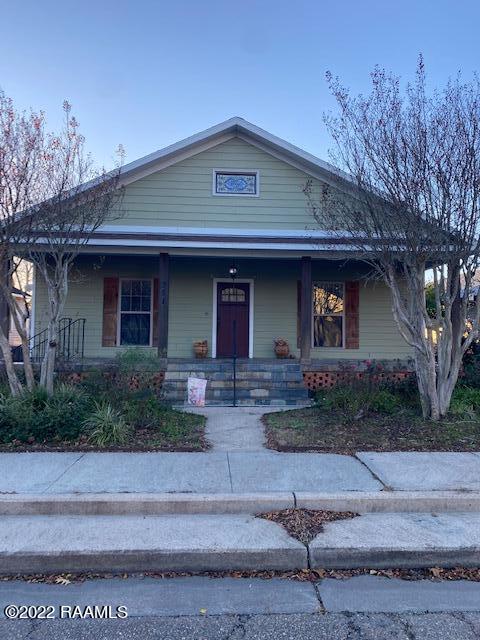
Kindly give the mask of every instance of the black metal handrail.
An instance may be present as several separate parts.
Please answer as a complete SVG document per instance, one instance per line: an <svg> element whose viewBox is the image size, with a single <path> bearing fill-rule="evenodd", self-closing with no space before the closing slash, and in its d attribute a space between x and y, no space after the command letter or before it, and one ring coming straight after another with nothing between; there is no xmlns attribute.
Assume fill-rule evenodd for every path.
<svg viewBox="0 0 480 640"><path fill-rule="evenodd" d="M69 361L75 359L84 359L85 318L80 318L73 320L70 318L63 318L59 320L58 341L56 355L58 360ZM30 354L32 362L37 363L42 361L45 355L48 342L48 329L44 329L30 339ZM19 362L23 360L22 350L21 346L17 346L12 351L14 361Z"/></svg>

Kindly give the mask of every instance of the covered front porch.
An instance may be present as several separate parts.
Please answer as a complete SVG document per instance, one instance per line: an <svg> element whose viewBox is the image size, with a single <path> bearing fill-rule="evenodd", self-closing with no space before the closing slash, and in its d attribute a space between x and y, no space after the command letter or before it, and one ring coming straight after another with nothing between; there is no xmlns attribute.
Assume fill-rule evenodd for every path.
<svg viewBox="0 0 480 640"><path fill-rule="evenodd" d="M407 360L410 351L399 335L392 317L388 291L382 284L365 279L365 268L358 263L321 259L311 256L264 255L260 256L234 255L130 254L96 253L80 255L73 271L64 316L82 326L83 341L79 363L85 369L110 364L120 353L133 348L158 359L158 370L163 371L174 401L184 400L187 376L196 372L209 380L209 393L212 401L232 402L232 356L237 358L238 398L246 403L293 403L306 400L305 390L334 383L340 372L350 367L361 369L365 360ZM35 332L45 329L46 294L43 282L36 281L34 299ZM276 359L274 341L283 338L289 345L289 358ZM195 358L194 343L206 340L208 350L205 358Z"/></svg>
<svg viewBox="0 0 480 640"><path fill-rule="evenodd" d="M65 318L85 318L84 358L89 359L109 359L125 348L134 347L155 351L162 358L193 358L193 344L198 341L208 341L208 358L232 357L234 349L240 358L275 358L274 340L281 337L288 342L290 355L305 362L315 359L387 358L399 357L405 350L393 326L387 293L383 286L362 285L362 270L358 264L300 256L291 259L281 256L269 257L174 255L163 253L155 255L82 255L77 259L64 312ZM35 285L34 304L34 334L45 328L47 299L44 284L38 280ZM234 267L236 271L234 279L229 271Z"/></svg>

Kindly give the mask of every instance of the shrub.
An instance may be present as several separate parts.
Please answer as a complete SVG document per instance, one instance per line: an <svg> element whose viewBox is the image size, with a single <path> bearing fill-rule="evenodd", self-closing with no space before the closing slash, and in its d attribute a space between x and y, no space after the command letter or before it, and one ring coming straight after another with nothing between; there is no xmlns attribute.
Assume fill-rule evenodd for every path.
<svg viewBox="0 0 480 640"><path fill-rule="evenodd" d="M120 373L124 375L132 374L140 370L143 371L158 371L159 367L159 360L157 355L151 351L140 348L129 348L117 354L115 363Z"/></svg>
<svg viewBox="0 0 480 640"><path fill-rule="evenodd" d="M120 412L107 402L95 403L95 409L83 423L84 428L89 437L89 441L99 446L104 446L122 444L126 443L132 435L132 429Z"/></svg>
<svg viewBox="0 0 480 640"><path fill-rule="evenodd" d="M480 388L480 356L477 351L475 354L466 356L464 360L463 376L459 380L459 382L467 387Z"/></svg>
<svg viewBox="0 0 480 640"><path fill-rule="evenodd" d="M318 391L316 397L316 404L328 410L336 410L356 414L361 411L365 413L372 411L387 414L391 414L398 410L402 401L400 393L385 386L377 386L377 388L373 388L370 382L357 381L351 384L338 385L330 389Z"/></svg>
<svg viewBox="0 0 480 640"><path fill-rule="evenodd" d="M386 389L379 389L372 392L369 401L371 410L381 413L388 414L392 414L397 411L400 405L400 400L399 395L392 392Z"/></svg>
<svg viewBox="0 0 480 640"><path fill-rule="evenodd" d="M38 388L30 392L26 391L19 396L14 397L5 394L0 397L0 441L7 442L14 440L26 441L63 440L74 440L79 436L82 423L89 411L92 403L82 389L61 384L55 391L53 395L49 397L43 388Z"/></svg>
<svg viewBox="0 0 480 640"><path fill-rule="evenodd" d="M474 419L478 418L480 414L480 389L471 387L457 386L454 391L450 407L450 412L453 416Z"/></svg>
<svg viewBox="0 0 480 640"><path fill-rule="evenodd" d="M152 428L156 427L163 416L166 408L156 396L149 390L140 390L142 391L131 392L124 400L121 405L122 413L128 423L140 428Z"/></svg>

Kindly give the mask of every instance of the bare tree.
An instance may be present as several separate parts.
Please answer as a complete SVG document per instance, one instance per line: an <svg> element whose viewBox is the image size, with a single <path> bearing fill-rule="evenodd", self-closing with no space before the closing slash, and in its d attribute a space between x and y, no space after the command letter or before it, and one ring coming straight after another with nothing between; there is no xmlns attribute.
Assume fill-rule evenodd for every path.
<svg viewBox="0 0 480 640"><path fill-rule="evenodd" d="M478 77L466 84L460 76L448 82L443 90L428 93L423 61L420 57L415 80L403 90L398 78L378 68L371 73L372 89L369 96L351 96L338 80L327 73L327 79L340 111L338 117L326 116L325 121L335 143L334 161L345 171L338 180L352 192L352 197L342 197L339 190L326 187L317 194L310 183L305 189L313 215L320 225L347 239L353 253L370 265L375 273L384 280L391 292L393 314L401 334L413 350L419 391L424 416L436 420L446 415L458 377L464 353L479 334L480 296L476 296L475 310L469 309L469 303L474 297L480 254L480 84ZM435 310L427 306L425 295L426 273L433 279Z"/></svg>
<svg viewBox="0 0 480 640"><path fill-rule="evenodd" d="M12 394L16 395L22 391L23 385L14 367L11 349L9 343L9 324L5 322L7 313L12 320L21 340L26 384L30 390L34 385L34 377L30 358L28 328L28 307L19 303L18 298L12 296L12 285L16 278L17 270L22 268L21 260L15 259L15 250L20 245L31 240L31 218L23 214L38 200L37 169L42 155L44 144L44 118L42 113L18 113L15 109L12 101L0 91L0 296L4 317L0 327L0 348Z"/></svg>
<svg viewBox="0 0 480 640"><path fill-rule="evenodd" d="M60 134L47 136L46 151L39 173L41 187L44 195L31 212L34 220L32 227L33 240L29 242L27 249L29 257L35 265L36 271L44 280L47 291L47 345L40 372L40 383L50 394L53 390L54 372L58 342L59 324L67 296L70 272L75 259L83 246L88 243L94 233L105 221L121 215L121 201L123 194L119 184L120 165L114 171L96 170L90 156L85 153L83 136L79 132L78 123L71 113L71 105L64 102L65 124ZM121 147L119 151L121 162L123 152Z"/></svg>
<svg viewBox="0 0 480 640"><path fill-rule="evenodd" d="M112 172L95 168L91 157L85 153L85 142L69 103L64 103L65 124L58 134L46 132L44 115L19 113L15 110L12 100L0 93L0 292L2 303L7 306L21 340L27 388L32 389L35 383L30 357L29 338L27 329L28 307L11 295L15 274L21 262L15 256L33 261L37 275L44 279L47 290L47 346L41 366L40 384L52 393L60 317L63 311L67 294L71 267L82 246L88 242L94 232L107 220L120 215L122 192L119 184L120 164L123 158L123 150L119 147L120 163ZM6 323L0 323L0 346L12 394L19 394L24 388L14 368Z"/></svg>

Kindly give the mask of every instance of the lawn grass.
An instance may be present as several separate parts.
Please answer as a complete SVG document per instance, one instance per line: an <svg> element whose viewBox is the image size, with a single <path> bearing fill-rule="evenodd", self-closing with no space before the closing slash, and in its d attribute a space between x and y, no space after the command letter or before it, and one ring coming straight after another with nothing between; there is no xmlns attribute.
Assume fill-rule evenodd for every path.
<svg viewBox="0 0 480 640"><path fill-rule="evenodd" d="M263 416L268 448L280 451L315 451L344 454L350 454L361 451L480 451L480 420L467 415L462 420L457 416L438 422L434 422L422 419L417 408L408 406L400 408L394 413L388 414L370 411L363 415L346 410L315 406L307 408L271 413Z"/></svg>

